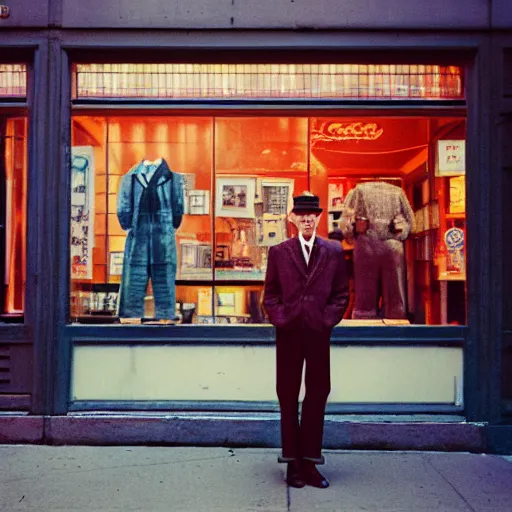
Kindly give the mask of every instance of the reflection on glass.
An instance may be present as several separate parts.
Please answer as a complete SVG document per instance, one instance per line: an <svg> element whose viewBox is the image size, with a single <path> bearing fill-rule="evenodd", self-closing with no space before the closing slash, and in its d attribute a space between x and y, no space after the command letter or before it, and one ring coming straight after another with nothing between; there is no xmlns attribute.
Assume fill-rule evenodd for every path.
<svg viewBox="0 0 512 512"><path fill-rule="evenodd" d="M0 264L0 273L2 277L0 281L0 322L23 322L26 269L26 218L27 184L27 123L26 118L9 118L0 116Z"/></svg>

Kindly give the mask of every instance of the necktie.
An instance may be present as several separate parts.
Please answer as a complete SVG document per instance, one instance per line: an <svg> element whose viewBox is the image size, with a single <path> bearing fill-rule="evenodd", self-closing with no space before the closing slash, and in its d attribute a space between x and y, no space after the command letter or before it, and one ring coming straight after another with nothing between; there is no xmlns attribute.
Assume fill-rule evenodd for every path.
<svg viewBox="0 0 512 512"><path fill-rule="evenodd" d="M307 255L306 262L308 265L309 263L311 252L311 247L309 245L305 244L305 250Z"/></svg>

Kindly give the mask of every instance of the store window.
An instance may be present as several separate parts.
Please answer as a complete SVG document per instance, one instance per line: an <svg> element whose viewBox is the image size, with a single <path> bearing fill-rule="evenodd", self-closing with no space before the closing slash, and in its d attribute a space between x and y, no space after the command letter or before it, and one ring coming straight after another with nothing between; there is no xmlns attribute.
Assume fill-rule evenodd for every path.
<svg viewBox="0 0 512 512"><path fill-rule="evenodd" d="M27 119L22 109L15 108L18 100L24 102L26 95L26 66L19 64L0 64L0 99L8 100L13 107L4 109L0 108L0 271L1 275L0 288L0 323L23 322L26 271L26 215L27 193Z"/></svg>
<svg viewBox="0 0 512 512"><path fill-rule="evenodd" d="M340 109L327 117L291 111L289 115L260 114L229 115L205 110L201 115L179 115L141 110L139 115L108 113L96 117L77 112L72 122L71 201L71 321L80 323L267 324L261 304L268 248L296 234L287 219L293 196L307 190L319 196L324 209L317 234L343 245L351 277L351 301L341 325L465 324L466 320L465 256L465 117L420 115L416 106L414 113L379 110L356 116ZM180 81L171 72L187 74L176 65L165 76L166 65L154 65L155 74L123 76L121 65L116 69L82 67L85 75L75 74L75 97L132 96L149 91L162 97L199 95L208 90L212 96L248 94L247 84L263 84L253 89L253 97L276 90L273 81L245 67L246 77L202 73L200 67ZM279 68L287 78L279 78L284 95L296 90L300 78L304 97L317 90L310 84L321 84L334 95L386 92L392 97L406 86L410 96L437 97L462 96L460 69L444 74L436 66L434 75L408 74L401 76L397 65L393 81L366 71L344 77L334 65L329 77L321 75L313 79Z"/></svg>

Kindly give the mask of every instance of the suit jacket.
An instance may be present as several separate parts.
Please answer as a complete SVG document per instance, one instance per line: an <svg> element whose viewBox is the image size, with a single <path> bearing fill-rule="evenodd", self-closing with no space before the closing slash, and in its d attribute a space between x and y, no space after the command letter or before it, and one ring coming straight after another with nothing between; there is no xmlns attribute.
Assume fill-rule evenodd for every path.
<svg viewBox="0 0 512 512"><path fill-rule="evenodd" d="M298 328L305 327L322 332L330 332L334 326L340 322L348 304L348 274L341 244L316 237L311 256L309 265L306 264L298 237L285 241L270 248L269 252L264 292L263 305L271 323L278 328Z"/></svg>
<svg viewBox="0 0 512 512"><path fill-rule="evenodd" d="M369 221L368 236L382 240L405 240L414 227L414 214L404 191L400 187L384 182L367 182L359 184L348 193L345 199L342 217L344 225L343 236L350 236L352 231L352 217L366 217ZM402 230L396 233L390 229L392 223L398 221Z"/></svg>

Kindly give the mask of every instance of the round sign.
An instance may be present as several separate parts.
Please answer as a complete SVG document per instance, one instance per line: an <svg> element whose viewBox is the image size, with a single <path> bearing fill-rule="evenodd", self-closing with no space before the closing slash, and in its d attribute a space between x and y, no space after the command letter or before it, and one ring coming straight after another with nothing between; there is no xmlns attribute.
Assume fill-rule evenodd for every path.
<svg viewBox="0 0 512 512"><path fill-rule="evenodd" d="M464 232L462 229L454 227L446 231L444 236L444 240L447 248L449 252L460 250L464 247Z"/></svg>

